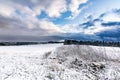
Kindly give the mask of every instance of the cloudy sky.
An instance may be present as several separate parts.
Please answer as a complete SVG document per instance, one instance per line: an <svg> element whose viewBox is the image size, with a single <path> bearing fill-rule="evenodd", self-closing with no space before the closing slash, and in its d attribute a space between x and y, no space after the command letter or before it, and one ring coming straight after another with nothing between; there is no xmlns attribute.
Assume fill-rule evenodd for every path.
<svg viewBox="0 0 120 80"><path fill-rule="evenodd" d="M72 39L89 40L105 40L120 41L120 0L0 0L0 41L36 41L55 40Z"/></svg>

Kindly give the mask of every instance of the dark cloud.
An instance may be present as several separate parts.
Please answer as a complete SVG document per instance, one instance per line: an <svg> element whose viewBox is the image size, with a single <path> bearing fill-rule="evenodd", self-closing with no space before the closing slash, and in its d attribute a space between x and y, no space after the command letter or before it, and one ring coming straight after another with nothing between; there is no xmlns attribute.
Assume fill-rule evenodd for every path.
<svg viewBox="0 0 120 80"><path fill-rule="evenodd" d="M23 27L23 25L26 25L23 23L21 23L23 22L18 19L6 17L0 15L0 28L10 28Z"/></svg>
<svg viewBox="0 0 120 80"><path fill-rule="evenodd" d="M79 25L82 26L85 28L92 26L95 26L94 24L96 23L94 22L100 22L102 26L119 26L120 24L120 22L117 21L117 22L112 21L114 22L105 22L103 19L103 17L107 15L111 12L117 14L119 16L117 13L119 13L120 15L120 9L113 9L113 10L109 12L101 13L99 17L93 19L93 15L89 15L87 18L88 21L81 24Z"/></svg>
<svg viewBox="0 0 120 80"><path fill-rule="evenodd" d="M120 26L120 22L108 22L106 23L101 23L102 26Z"/></svg>
<svg viewBox="0 0 120 80"><path fill-rule="evenodd" d="M93 20L93 24L95 22L100 22L104 21L100 18L97 18Z"/></svg>
<svg viewBox="0 0 120 80"><path fill-rule="evenodd" d="M96 34L97 36L106 37L112 37L116 38L120 37L120 28L116 28L118 29L104 31L100 32Z"/></svg>
<svg viewBox="0 0 120 80"><path fill-rule="evenodd" d="M104 16L108 13L104 13L100 14L99 18L105 17Z"/></svg>
<svg viewBox="0 0 120 80"><path fill-rule="evenodd" d="M94 19L92 15L89 15L87 18L88 21L81 24L79 26L86 28L90 27L91 26L95 26L95 22L102 22L103 21L99 15L99 17Z"/></svg>
<svg viewBox="0 0 120 80"><path fill-rule="evenodd" d="M85 28L87 28L91 26L94 26L94 22L93 21L90 21L83 23L78 26L81 26Z"/></svg>
<svg viewBox="0 0 120 80"><path fill-rule="evenodd" d="M102 28L103 30L97 32L96 31L94 35L91 36L94 37L93 39L104 40L109 41L107 40L112 41L120 41L120 22L118 21L111 21L113 20L109 21L104 21L106 20L102 19L110 13L112 13L119 16L120 12L120 9L113 9L113 10L108 12L102 13L98 17L93 19L93 16L91 15L87 17L87 20L89 20L85 22L81 24L80 23L80 27L83 27L85 29L83 30L88 30L89 32L89 27L93 26L92 27L93 33L95 28L95 30L97 30ZM88 37L85 39L89 38L87 39L92 39L89 35L90 34L86 35L82 35ZM82 37L81 35L80 37ZM97 23L99 24L96 24Z"/></svg>
<svg viewBox="0 0 120 80"><path fill-rule="evenodd" d="M64 33L66 34L61 34L62 39L70 39L83 40L100 40L102 39L98 36L94 35L90 35L82 33Z"/></svg>
<svg viewBox="0 0 120 80"><path fill-rule="evenodd" d="M96 34L98 36L102 39L108 41L120 41L120 28L113 30L109 30L101 32Z"/></svg>
<svg viewBox="0 0 120 80"><path fill-rule="evenodd" d="M31 35L32 38L29 39L33 40L31 39L35 37L32 37L33 36L37 36L38 37L42 35L44 36L44 35L48 34L49 30L41 29L43 28L38 27L31 29L30 29L26 26L28 26L26 23L26 22L19 20L21 19L7 17L1 16L0 17L0 40L5 40L9 39L7 40L15 39L13 40L18 39L16 40L21 39L17 36L14 35L17 35L22 36L24 37L20 37L24 39L25 37L23 36L29 36L30 37ZM42 38L41 36L40 38ZM35 39L37 39L36 37ZM37 24L36 25L37 27Z"/></svg>
<svg viewBox="0 0 120 80"><path fill-rule="evenodd" d="M112 10L119 15L120 15L120 9L114 9L116 10Z"/></svg>
<svg viewBox="0 0 120 80"><path fill-rule="evenodd" d="M18 35L8 35L10 36L6 35L2 35L1 37L0 35L0 41L3 42L7 41L14 42L14 41L17 42L17 41L20 42L18 41L23 42L37 42L44 41L42 42L48 41L57 40L61 40L65 38L58 36L28 36L22 35L24 36Z"/></svg>

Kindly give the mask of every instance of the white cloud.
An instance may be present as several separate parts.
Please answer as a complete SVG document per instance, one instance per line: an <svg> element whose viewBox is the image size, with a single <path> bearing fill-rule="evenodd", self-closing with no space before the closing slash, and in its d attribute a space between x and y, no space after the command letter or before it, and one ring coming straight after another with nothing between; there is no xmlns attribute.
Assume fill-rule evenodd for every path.
<svg viewBox="0 0 120 80"><path fill-rule="evenodd" d="M96 33L102 32L103 31L116 29L116 27L106 27L99 25L95 25L97 26L93 26L86 28L88 29L84 29L84 34L94 35Z"/></svg>
<svg viewBox="0 0 120 80"><path fill-rule="evenodd" d="M57 32L61 32L59 33L63 32L59 27L59 26L54 24L51 22L46 20L42 20L39 24L41 25L39 27L48 31L51 33Z"/></svg>
<svg viewBox="0 0 120 80"><path fill-rule="evenodd" d="M51 0L53 1L47 0L28 0L24 1L24 0L19 1L16 0L12 1L4 1L1 3L0 4L0 16L2 16L2 18L0 19L0 25L1 25L0 27L4 27L5 30L5 28L7 29L3 32L6 34L10 33L13 34L19 34L19 32L28 33L30 34L28 35L35 35L37 31L37 35L40 34L38 35L43 35L44 32L44 35L51 35L57 33L61 33L62 31L59 27L59 25L56 25L48 20L40 20L35 16L40 15L41 11L46 11L46 13L47 13L49 17L60 17L61 13L65 11L66 9L66 4L65 0ZM8 29L8 27L12 27L12 29L16 29L15 33L11 33L11 30ZM3 18L5 20L1 20ZM1 31L0 33L2 33Z"/></svg>
<svg viewBox="0 0 120 80"><path fill-rule="evenodd" d="M80 27L78 22L78 24L67 24L62 26L54 24L54 23L47 19L45 19L39 20L36 16L41 14L42 11L46 12L47 15L51 18L56 18L60 17L62 13L63 13L69 9L69 12L70 10L72 14L69 18L73 19L80 14L80 12L84 9L88 7L88 5L83 7L79 9L79 6L82 4L87 2L89 0L71 0L70 4L68 5L67 6L66 0L18 0L9 0L8 2L6 1L2 1L0 4L0 16L5 17L0 19L0 29L2 26L2 28L4 27L8 29L9 28L14 28L14 31L16 28L16 33L16 34L20 34L18 33L17 32L21 32L27 33L27 29L29 34L31 34L29 33L36 35L40 34L43 35L50 35L58 33L77 33L94 34L102 31L115 29L117 27L111 26L112 27L106 26L108 27L101 26L101 23L97 22L93 23L95 24L95 26L91 26L87 28L83 28L81 25ZM120 22L120 16L112 12L108 12L103 18L102 16L103 21L108 22L112 21L116 21ZM10 30L7 30L7 31L8 32ZM26 29L26 32L25 31Z"/></svg>
<svg viewBox="0 0 120 80"><path fill-rule="evenodd" d="M15 10L14 8L8 5L3 5L5 4L0 3L0 15L5 16L11 16Z"/></svg>
<svg viewBox="0 0 120 80"><path fill-rule="evenodd" d="M0 6L0 14L7 16L11 16L12 12L13 14L15 10L19 10L24 13L27 14L31 14L31 16L33 16L40 15L41 13L41 11L45 11L49 17L53 18L56 17L60 17L62 13L68 10L68 8L69 6L69 10L72 12L72 16L70 17L76 17L85 7L81 9L79 9L79 5L87 2L87 0L71 0L71 2L68 6L66 1L67 0L18 0L20 1L16 0L12 0L4 1L5 0L1 1Z"/></svg>
<svg viewBox="0 0 120 80"><path fill-rule="evenodd" d="M75 25L72 24L70 25L71 24L63 26L62 29L67 32L74 33L83 33L89 35L96 35L94 34L99 33L105 31L114 30L119 29L119 26L117 25L111 26L107 25L109 26L105 26L101 24L104 23L108 23L109 24L109 22L120 22L120 16L112 10L113 11L110 11L103 14L106 14L102 17L100 17L94 18L94 16L90 14L91 15L86 16L87 19L85 23L82 23L86 26L88 27L84 27L81 25L79 25L79 23ZM93 25L89 25L89 21L91 23L93 23Z"/></svg>
<svg viewBox="0 0 120 80"><path fill-rule="evenodd" d="M4 2L0 3L0 7L1 11L0 13L5 13L6 14L14 11L11 9L16 9L20 10L25 13L29 14L33 13L31 14L35 16L37 15L40 15L41 11L45 11L48 15L50 17L60 17L61 13L65 12L67 9L67 7L66 0L43 0L45 1L41 0L23 0L17 1L19 0L13 0L15 1L9 0L11 1L2 1Z"/></svg>
<svg viewBox="0 0 120 80"><path fill-rule="evenodd" d="M61 13L65 12L67 9L66 0L53 0L51 5L47 7L49 8L46 9L47 14L48 12L49 17L60 17L61 15Z"/></svg>
<svg viewBox="0 0 120 80"><path fill-rule="evenodd" d="M71 24L63 26L62 29L64 32L69 33L83 33L89 35L94 35L96 33L108 30L113 30L117 28L117 25L116 27L114 26L108 27L110 26L107 27L101 26L99 22L97 22L97 24L96 22L94 26L87 27L89 28L85 28L76 24L75 26L75 24L73 25L74 24L69 25Z"/></svg>
<svg viewBox="0 0 120 80"><path fill-rule="evenodd" d="M107 22L112 22L110 21L115 22L120 22L120 16L117 14L113 12L110 12L106 13L106 14L102 19Z"/></svg>
<svg viewBox="0 0 120 80"><path fill-rule="evenodd" d="M86 8L86 6L81 9L79 9L79 5L87 2L89 0L71 0L71 3L69 4L69 8L72 13L72 17L71 15L70 18L73 19L85 8Z"/></svg>
<svg viewBox="0 0 120 80"><path fill-rule="evenodd" d="M78 24L67 24L61 27L61 29L66 33L82 33L83 32L83 28L81 26L80 28Z"/></svg>

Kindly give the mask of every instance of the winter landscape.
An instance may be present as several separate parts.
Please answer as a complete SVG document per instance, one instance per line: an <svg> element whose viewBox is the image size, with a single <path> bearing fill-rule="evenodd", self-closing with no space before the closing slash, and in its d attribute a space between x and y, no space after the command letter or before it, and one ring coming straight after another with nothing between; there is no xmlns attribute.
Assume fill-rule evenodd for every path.
<svg viewBox="0 0 120 80"><path fill-rule="evenodd" d="M120 0L0 0L0 80L120 80Z"/></svg>
<svg viewBox="0 0 120 80"><path fill-rule="evenodd" d="M104 47L100 46L80 45L73 45L53 44L41 44L43 45L37 44L39 45L32 45L12 46L0 46L0 80L119 80L120 78L120 48L118 47Z"/></svg>

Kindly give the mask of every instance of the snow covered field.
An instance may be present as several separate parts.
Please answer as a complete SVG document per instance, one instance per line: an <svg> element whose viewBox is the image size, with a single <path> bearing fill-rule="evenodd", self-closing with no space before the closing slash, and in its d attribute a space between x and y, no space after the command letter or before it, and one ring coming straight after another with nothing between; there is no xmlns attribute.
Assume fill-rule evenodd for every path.
<svg viewBox="0 0 120 80"><path fill-rule="evenodd" d="M0 46L0 80L120 80L120 48L116 47L98 47L94 46L74 45L64 45L63 47L63 44L44 44L40 45L36 45L16 46Z"/></svg>
<svg viewBox="0 0 120 80"><path fill-rule="evenodd" d="M41 58L43 54L50 51L54 51L56 47L58 47L62 45L63 44L42 44L40 45L33 45L17 46L0 46L0 80L43 80L43 78L46 73L46 69L45 67L41 65L43 61L42 60Z"/></svg>

